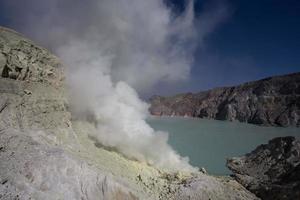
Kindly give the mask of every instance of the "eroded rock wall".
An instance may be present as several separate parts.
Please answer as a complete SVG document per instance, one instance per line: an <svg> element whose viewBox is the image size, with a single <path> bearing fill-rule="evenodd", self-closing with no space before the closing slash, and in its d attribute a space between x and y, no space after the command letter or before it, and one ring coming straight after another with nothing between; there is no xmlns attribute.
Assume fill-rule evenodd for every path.
<svg viewBox="0 0 300 200"><path fill-rule="evenodd" d="M283 76L272 77L257 81L247 83L233 87L218 88L203 92L181 94L169 97L153 96L150 100L151 104L150 111L152 115L184 116L223 120L238 121L261 125L276 126L300 126L300 72Z"/></svg>

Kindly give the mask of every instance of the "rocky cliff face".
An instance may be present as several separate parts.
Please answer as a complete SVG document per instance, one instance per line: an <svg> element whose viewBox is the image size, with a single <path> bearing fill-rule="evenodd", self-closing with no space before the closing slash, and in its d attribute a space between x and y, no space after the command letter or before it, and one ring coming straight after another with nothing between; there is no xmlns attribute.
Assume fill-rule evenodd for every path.
<svg viewBox="0 0 300 200"><path fill-rule="evenodd" d="M244 185L248 189L256 194L264 200L287 200L300 199L300 141L295 139L294 137L286 137L282 138L276 138L272 140L267 144L261 145L247 155L237 158L228 159L227 166L232 170L237 181Z"/></svg>
<svg viewBox="0 0 300 200"><path fill-rule="evenodd" d="M68 101L64 84L63 67L58 58L12 30L0 28L0 176L0 199L6 200L15 199L43 199L47 200L66 199L91 200L102 199L106 200L125 199L201 199L205 200L236 199L249 200L258 198L233 179L218 178L201 173L171 173L149 166L145 164L127 159L120 154L104 147L92 136L97 134L94 124L84 121L74 121L68 107Z"/></svg>
<svg viewBox="0 0 300 200"><path fill-rule="evenodd" d="M280 126L300 126L300 73L288 74L290 75L272 77L232 87L217 88L205 92L180 94L175 96L169 97L155 96L150 99L151 104L150 111L152 115L185 116L223 120L238 121L261 125Z"/></svg>

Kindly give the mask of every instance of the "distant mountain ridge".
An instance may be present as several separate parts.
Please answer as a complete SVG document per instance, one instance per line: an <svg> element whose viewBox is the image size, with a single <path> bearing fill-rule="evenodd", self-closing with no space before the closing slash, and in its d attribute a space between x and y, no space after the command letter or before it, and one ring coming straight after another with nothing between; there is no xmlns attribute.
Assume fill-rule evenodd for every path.
<svg viewBox="0 0 300 200"><path fill-rule="evenodd" d="M256 81L248 82L237 86L217 88L197 93L186 93L168 97L158 96L157 95L150 98L151 106L149 110L152 115L165 116L184 116L222 120L225 120L245 122L259 125L274 126L300 126L300 72L285 75L270 77Z"/></svg>

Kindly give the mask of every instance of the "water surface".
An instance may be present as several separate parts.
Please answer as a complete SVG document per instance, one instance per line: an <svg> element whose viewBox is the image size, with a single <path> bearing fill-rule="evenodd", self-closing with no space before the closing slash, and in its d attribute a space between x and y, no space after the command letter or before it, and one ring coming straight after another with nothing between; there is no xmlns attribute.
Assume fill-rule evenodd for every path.
<svg viewBox="0 0 300 200"><path fill-rule="evenodd" d="M281 136L287 136L291 135L300 138L300 128L291 127L287 128L277 127L266 127L253 125L244 123L223 121L202 119L175 117L151 117L146 121L156 130L161 130L169 132L169 144L179 153L184 156L188 156L192 165L205 168L210 174L221 175L230 174L230 171L225 167L226 158L242 155L251 151L260 144L267 143L269 139Z"/></svg>

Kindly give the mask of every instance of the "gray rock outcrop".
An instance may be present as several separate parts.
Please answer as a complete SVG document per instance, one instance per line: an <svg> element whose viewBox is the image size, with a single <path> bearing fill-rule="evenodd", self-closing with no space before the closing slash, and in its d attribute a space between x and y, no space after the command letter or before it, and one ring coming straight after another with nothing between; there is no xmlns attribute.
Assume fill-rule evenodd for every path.
<svg viewBox="0 0 300 200"><path fill-rule="evenodd" d="M253 82L249 82L238 86L218 88L193 94L191 93L181 94L169 97L154 96L150 99L151 105L149 110L152 115L181 116L185 116L223 120L238 121L261 125L278 126L300 126L300 72L288 75L272 77Z"/></svg>
<svg viewBox="0 0 300 200"><path fill-rule="evenodd" d="M270 200L289 200L300 199L300 141L295 139L294 137L281 137L270 140L268 144L260 145L252 152L241 157L228 159L227 164L228 168L233 171L235 179L255 194L263 199Z"/></svg>
<svg viewBox="0 0 300 200"><path fill-rule="evenodd" d="M73 200L102 200L169 199L201 199L205 200L234 199L250 200L258 198L233 179L211 176L201 173L171 173L133 160L129 160L120 154L102 146L93 136L97 134L94 124L84 121L74 120L68 108L67 93L64 84L64 78L63 67L59 59L45 49L38 46L14 31L4 28L0 28L0 175L0 200L16 199L25 200L31 199L54 200L60 199Z"/></svg>

